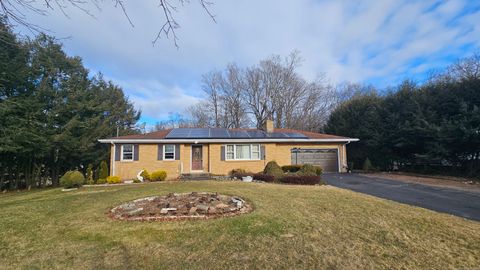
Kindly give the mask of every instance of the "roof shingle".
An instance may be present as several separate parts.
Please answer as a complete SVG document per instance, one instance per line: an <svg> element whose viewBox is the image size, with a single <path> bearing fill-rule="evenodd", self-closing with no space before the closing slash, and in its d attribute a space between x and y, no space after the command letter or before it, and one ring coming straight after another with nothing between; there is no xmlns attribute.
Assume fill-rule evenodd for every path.
<svg viewBox="0 0 480 270"><path fill-rule="evenodd" d="M298 133L302 134L310 139L351 139L351 138L334 135L314 132L291 129L275 128L273 132L290 133ZM128 135L110 138L111 139L144 139L146 140L151 139L155 140L156 139L165 139L172 129L163 130L142 134ZM240 129L232 129L230 130L243 131L254 131L258 129L238 128ZM231 138L234 139L236 138Z"/></svg>

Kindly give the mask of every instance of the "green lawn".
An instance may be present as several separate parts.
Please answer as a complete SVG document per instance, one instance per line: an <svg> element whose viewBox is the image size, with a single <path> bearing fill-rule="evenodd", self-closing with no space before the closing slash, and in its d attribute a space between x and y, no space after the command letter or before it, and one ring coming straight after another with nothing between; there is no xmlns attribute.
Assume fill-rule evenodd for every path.
<svg viewBox="0 0 480 270"><path fill-rule="evenodd" d="M177 268L221 269L228 268L312 268L347 269L383 268L394 269L422 269L472 268L480 266L480 223L430 211L327 186L291 186L287 185L205 181L201 182L171 182L124 186L82 188L76 191L66 192L56 189L25 192L11 192L0 196L0 268L94 269ZM146 196L189 191L208 191L239 195L253 203L255 209L252 213L235 217L205 221L159 222L133 222L109 220L105 214L109 208L122 202Z"/></svg>

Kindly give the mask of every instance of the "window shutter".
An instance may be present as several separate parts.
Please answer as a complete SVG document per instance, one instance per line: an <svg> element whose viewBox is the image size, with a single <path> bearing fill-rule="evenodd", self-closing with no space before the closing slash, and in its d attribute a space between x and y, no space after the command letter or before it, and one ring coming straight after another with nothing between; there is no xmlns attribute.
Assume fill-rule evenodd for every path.
<svg viewBox="0 0 480 270"><path fill-rule="evenodd" d="M138 161L139 159L139 145L137 144L135 144L133 148L134 148L133 152L134 152L133 154L134 158L133 156L134 161Z"/></svg>
<svg viewBox="0 0 480 270"><path fill-rule="evenodd" d="M163 160L163 144L158 144L158 153L157 160Z"/></svg>
<svg viewBox="0 0 480 270"><path fill-rule="evenodd" d="M120 161L121 153L121 145L117 144L115 144L115 161Z"/></svg>
<svg viewBox="0 0 480 270"><path fill-rule="evenodd" d="M175 144L175 160L180 160L180 144Z"/></svg>
<svg viewBox="0 0 480 270"><path fill-rule="evenodd" d="M221 160L224 161L225 161L225 147L223 144L221 147Z"/></svg>
<svg viewBox="0 0 480 270"><path fill-rule="evenodd" d="M266 158L265 146L263 145L261 145L260 148L260 158L261 160L265 160Z"/></svg>

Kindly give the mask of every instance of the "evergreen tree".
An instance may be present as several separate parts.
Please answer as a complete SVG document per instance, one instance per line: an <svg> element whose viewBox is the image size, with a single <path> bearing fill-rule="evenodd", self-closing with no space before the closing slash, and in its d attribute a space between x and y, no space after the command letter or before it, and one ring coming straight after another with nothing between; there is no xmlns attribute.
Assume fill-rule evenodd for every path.
<svg viewBox="0 0 480 270"><path fill-rule="evenodd" d="M98 179L106 179L108 176L109 175L108 170L108 166L106 161L102 161L100 164L99 171Z"/></svg>
<svg viewBox="0 0 480 270"><path fill-rule="evenodd" d="M86 173L86 184L90 185L94 184L93 165L90 163L87 168Z"/></svg>
<svg viewBox="0 0 480 270"><path fill-rule="evenodd" d="M118 126L121 135L135 133L135 125L141 115L123 93L122 89L111 82L105 81L100 73L92 78L79 57L70 57L64 52L61 44L51 37L42 34L32 40L19 40L7 26L0 19L0 133L3 137L0 141L0 188L4 188L7 182L7 188L19 188L37 185L42 185L41 179L51 179L54 184L58 184L59 176L67 171L86 166L86 164L97 164L108 158L109 147L98 142L99 138L115 136Z"/></svg>

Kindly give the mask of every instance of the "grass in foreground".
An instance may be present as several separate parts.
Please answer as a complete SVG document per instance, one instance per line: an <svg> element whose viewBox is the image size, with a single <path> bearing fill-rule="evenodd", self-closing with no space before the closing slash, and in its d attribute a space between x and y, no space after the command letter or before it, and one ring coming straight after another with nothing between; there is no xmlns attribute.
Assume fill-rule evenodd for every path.
<svg viewBox="0 0 480 270"><path fill-rule="evenodd" d="M480 223L430 211L327 186L295 186L233 182L171 182L126 186L100 187L83 188L72 192L63 192L59 189L4 194L0 196L0 268L94 269L115 268L124 269L147 268L185 268L208 269L233 268L317 268L360 269L371 268L406 269L422 269L471 268L480 266ZM105 214L109 208L122 202L146 196L188 191L207 191L239 195L252 202L256 209L252 213L236 217L204 221L188 221L164 223L115 221L107 218Z"/></svg>

